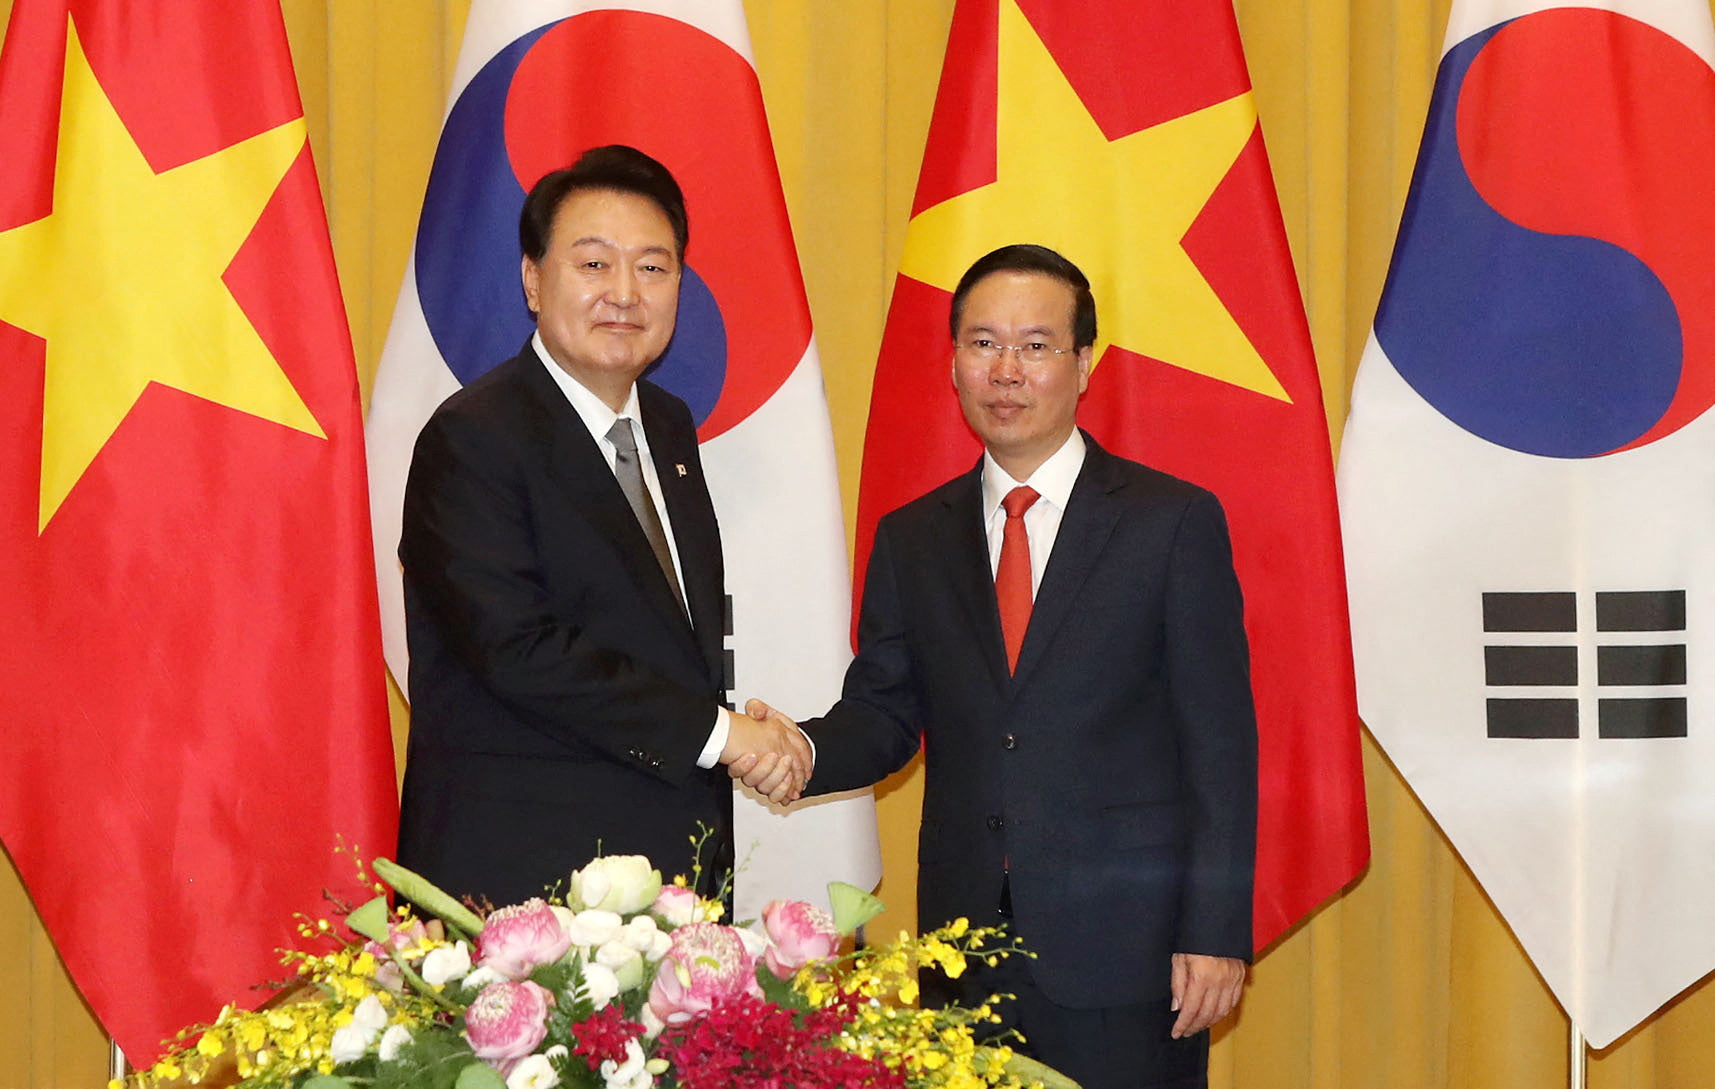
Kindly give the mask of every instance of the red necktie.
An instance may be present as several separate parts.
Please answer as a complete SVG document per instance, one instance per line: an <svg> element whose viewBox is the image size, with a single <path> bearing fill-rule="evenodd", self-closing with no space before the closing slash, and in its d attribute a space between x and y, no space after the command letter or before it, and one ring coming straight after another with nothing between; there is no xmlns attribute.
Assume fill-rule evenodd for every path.
<svg viewBox="0 0 1715 1089"><path fill-rule="evenodd" d="M1001 551L996 570L995 585L1009 672L1015 671L1032 608L1032 581L1029 542L1023 518L1024 513L1039 497L1039 493L1027 486L1020 486L1007 493L1001 504L1006 514Z"/></svg>

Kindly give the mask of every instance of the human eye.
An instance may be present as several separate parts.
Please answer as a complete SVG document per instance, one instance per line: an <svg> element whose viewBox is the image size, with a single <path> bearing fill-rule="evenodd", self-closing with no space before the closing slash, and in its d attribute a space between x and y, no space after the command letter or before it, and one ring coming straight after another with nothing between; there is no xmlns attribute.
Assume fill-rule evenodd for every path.
<svg viewBox="0 0 1715 1089"><path fill-rule="evenodd" d="M998 344L990 338L980 337L972 337L968 343L969 350L980 355L993 355L998 349Z"/></svg>

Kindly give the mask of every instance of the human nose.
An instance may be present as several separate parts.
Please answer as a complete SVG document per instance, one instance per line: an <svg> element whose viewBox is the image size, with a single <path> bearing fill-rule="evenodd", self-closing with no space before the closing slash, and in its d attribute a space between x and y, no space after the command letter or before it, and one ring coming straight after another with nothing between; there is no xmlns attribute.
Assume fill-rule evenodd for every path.
<svg viewBox="0 0 1715 1089"><path fill-rule="evenodd" d="M989 368L989 376L991 383L998 385L1017 385L1023 381L1023 368L1018 356L1019 348L1001 345Z"/></svg>
<svg viewBox="0 0 1715 1089"><path fill-rule="evenodd" d="M634 270L624 265L615 267L613 276L609 279L606 296L613 305L621 307L629 307L636 304L640 297L638 286L639 282Z"/></svg>

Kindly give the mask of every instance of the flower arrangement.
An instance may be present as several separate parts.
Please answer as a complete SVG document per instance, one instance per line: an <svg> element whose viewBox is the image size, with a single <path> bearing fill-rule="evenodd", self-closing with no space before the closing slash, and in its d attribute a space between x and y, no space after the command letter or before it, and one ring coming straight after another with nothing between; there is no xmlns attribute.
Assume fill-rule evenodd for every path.
<svg viewBox="0 0 1715 1089"><path fill-rule="evenodd" d="M173 1052L129 1081L137 1089L184 1083L315 1089L862 1089L1077 1089L1071 1081L1000 1042L977 1044L972 1029L997 1018L998 994L974 1008L917 1009L916 970L933 965L956 978L972 956L989 960L1022 952L997 929L969 927L965 921L877 948L841 952L845 938L880 911L879 901L851 885L830 885L833 914L797 901L770 903L752 928L724 925L722 903L697 897L680 877L669 885L642 856L608 856L572 873L564 897L541 898L480 913L402 867L376 859L373 873L429 915L419 919L406 904L389 911L381 882L374 900L343 913L346 926L366 941L343 945L329 920L299 920L308 949L285 950L283 960L303 984L292 997L253 1012L226 1008L215 1023L182 1032Z"/></svg>

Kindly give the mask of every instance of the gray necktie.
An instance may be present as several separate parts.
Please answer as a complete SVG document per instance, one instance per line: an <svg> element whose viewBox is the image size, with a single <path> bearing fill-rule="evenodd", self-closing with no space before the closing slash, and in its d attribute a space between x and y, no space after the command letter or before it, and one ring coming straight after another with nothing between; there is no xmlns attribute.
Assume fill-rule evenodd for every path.
<svg viewBox="0 0 1715 1089"><path fill-rule="evenodd" d="M674 567L670 549L664 528L642 474L632 422L628 417L619 417L607 433L607 438L616 448L615 475L653 550L655 557L675 596L684 608L684 598Z"/></svg>

